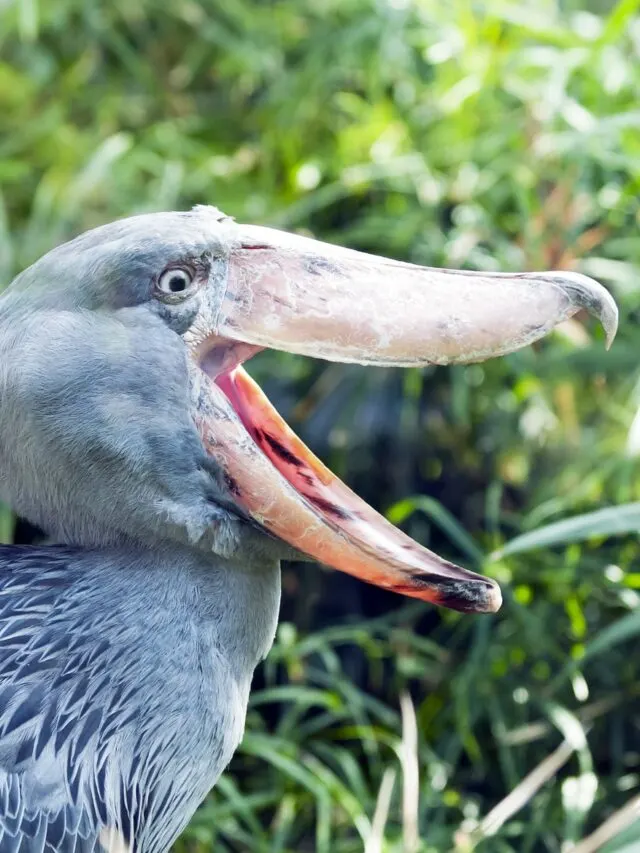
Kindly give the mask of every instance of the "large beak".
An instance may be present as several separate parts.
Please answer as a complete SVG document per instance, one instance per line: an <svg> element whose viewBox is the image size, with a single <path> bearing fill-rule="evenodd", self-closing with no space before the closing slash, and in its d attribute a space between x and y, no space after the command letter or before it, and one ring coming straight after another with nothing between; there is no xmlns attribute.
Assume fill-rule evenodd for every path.
<svg viewBox="0 0 640 853"><path fill-rule="evenodd" d="M617 328L617 306L602 285L584 276L570 273L491 274L432 269L375 257L265 228L233 225L225 261L226 285L216 303L209 337L194 348L198 362L210 380L197 420L206 447L218 462L239 508L273 535L327 565L404 594L466 612L497 611L502 599L495 582L452 564L411 540L354 494L318 460L285 423L239 363L264 347L340 361L403 366L477 361L510 352L537 339L582 308L599 317L610 345Z"/></svg>
<svg viewBox="0 0 640 853"><path fill-rule="evenodd" d="M336 361L394 366L409 366L477 361L511 352L544 336L556 325L583 308L596 315L603 324L609 345L617 330L617 308L610 294L597 282L581 274L566 272L510 274L456 271L417 266L346 249L262 227L241 226L237 245L231 249L227 285L217 320L217 334L253 344Z"/></svg>

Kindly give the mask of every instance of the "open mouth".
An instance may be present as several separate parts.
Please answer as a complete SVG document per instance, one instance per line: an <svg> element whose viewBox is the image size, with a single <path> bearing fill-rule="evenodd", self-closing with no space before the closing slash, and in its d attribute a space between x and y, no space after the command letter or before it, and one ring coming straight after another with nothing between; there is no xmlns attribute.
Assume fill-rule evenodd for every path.
<svg viewBox="0 0 640 853"><path fill-rule="evenodd" d="M464 612L493 612L501 606L501 593L495 582L448 562L420 545L394 526L359 497L323 464L290 428L258 386L240 365L219 372L211 369L211 360L203 358L200 365L211 381L208 389L217 399L217 412L221 412L220 391L229 405L224 422L212 428L210 420L200 425L207 450L221 466L234 499L248 515L273 535L321 563L392 591Z"/></svg>
<svg viewBox="0 0 640 853"><path fill-rule="evenodd" d="M256 352L269 348L344 362L403 366L475 361L510 352L542 336L557 323L585 307L600 318L610 341L615 331L617 312L611 296L598 283L577 274L476 274L424 268L370 256L267 229L237 226L240 232L227 260L225 287L215 309L215 330L193 353L205 376L207 403L195 418L208 453L216 459L235 504L268 532L321 563L396 592L464 612L494 612L501 606L501 593L496 583L439 557L397 529L339 480L296 436L241 365Z"/></svg>

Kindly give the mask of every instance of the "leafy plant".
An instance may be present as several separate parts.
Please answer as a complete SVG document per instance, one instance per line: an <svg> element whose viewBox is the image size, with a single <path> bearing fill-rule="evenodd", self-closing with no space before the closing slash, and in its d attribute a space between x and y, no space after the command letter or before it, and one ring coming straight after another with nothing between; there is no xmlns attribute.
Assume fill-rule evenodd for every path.
<svg viewBox="0 0 640 853"><path fill-rule="evenodd" d="M4 281L53 245L84 228L136 211L213 203L240 219L311 232L321 238L421 263L485 269L572 268L600 278L613 288L621 307L621 331L610 353L604 354L601 332L579 316L538 346L481 366L404 372L360 369L264 353L249 367L296 430L356 490L421 541L500 579L506 600L498 617L472 618L431 611L313 567L285 567L282 621L276 646L256 680L243 747L177 847L178 851L407 851L630 852L639 846L638 663L640 380L638 352L640 181L640 17L637 0L591 3L586 0L308 0L148 0L87 3L82 0L9 0L0 7L0 278ZM0 515L0 541L10 538L14 522L4 509Z"/></svg>

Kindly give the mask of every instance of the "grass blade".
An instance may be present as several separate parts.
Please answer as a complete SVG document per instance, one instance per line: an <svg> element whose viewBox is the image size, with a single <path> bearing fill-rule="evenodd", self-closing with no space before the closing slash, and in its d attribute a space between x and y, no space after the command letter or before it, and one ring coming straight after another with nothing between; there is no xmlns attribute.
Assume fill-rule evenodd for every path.
<svg viewBox="0 0 640 853"><path fill-rule="evenodd" d="M556 522L518 536L490 555L490 560L497 560L512 555L585 540L596 537L606 537L633 533L640 530L640 501L629 504L602 509Z"/></svg>

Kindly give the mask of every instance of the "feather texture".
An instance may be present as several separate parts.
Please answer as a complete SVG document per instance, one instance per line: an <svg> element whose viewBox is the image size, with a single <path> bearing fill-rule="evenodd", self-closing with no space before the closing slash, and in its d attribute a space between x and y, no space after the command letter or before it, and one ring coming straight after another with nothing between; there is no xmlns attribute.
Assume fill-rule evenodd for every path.
<svg viewBox="0 0 640 853"><path fill-rule="evenodd" d="M36 549L0 546L0 852L5 853L160 853L167 850L219 776L241 738L252 671L273 640L278 605L278 567L258 573L202 564L181 552L166 554L75 549L62 546ZM257 593L267 613L250 623L228 609L247 607Z"/></svg>

